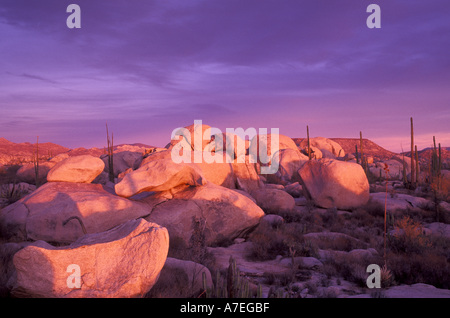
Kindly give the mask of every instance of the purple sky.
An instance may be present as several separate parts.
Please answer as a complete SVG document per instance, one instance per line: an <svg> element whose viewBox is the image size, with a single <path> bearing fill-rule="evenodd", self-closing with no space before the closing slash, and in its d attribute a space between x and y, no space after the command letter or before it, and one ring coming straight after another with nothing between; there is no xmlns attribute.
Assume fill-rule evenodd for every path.
<svg viewBox="0 0 450 318"><path fill-rule="evenodd" d="M281 134L304 138L309 124L311 137L359 137L359 133L393 152L410 149L410 116L414 118L416 143L420 149L431 145L433 136L446 147L450 145L450 2L446 0L421 1L401 0L162 0L107 1L77 0L1 0L0 10L0 136L15 142L34 141L58 143L67 147L104 147L106 143L105 121L114 133L115 144L140 142L160 147L168 143L172 129L190 125L197 119L216 128L279 128ZM81 29L68 29L66 8L71 2L81 6ZM374 2L381 7L381 29L368 29L366 7Z"/></svg>

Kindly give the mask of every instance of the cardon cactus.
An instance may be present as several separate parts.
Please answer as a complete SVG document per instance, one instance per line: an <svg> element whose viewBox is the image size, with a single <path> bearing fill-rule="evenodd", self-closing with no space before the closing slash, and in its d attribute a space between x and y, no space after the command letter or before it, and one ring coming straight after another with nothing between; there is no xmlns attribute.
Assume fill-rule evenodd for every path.
<svg viewBox="0 0 450 318"><path fill-rule="evenodd" d="M250 290L250 284L248 280L242 277L240 272L233 257L230 257L229 262L226 279L222 278L219 271L216 272L216 276L215 285L210 288L207 285L206 275L207 274L203 273L203 285L204 293L203 293L206 298L249 298L253 296ZM262 296L262 288L259 284L256 293L256 297L261 298Z"/></svg>

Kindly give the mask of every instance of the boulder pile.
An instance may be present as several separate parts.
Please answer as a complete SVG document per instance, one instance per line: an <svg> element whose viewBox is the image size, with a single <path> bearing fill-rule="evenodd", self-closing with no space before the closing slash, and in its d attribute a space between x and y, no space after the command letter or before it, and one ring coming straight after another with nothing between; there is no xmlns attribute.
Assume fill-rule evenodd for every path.
<svg viewBox="0 0 450 318"><path fill-rule="evenodd" d="M120 149L114 155L114 183L108 179L109 165L108 155L94 155L60 156L49 164L45 173L47 182L21 199L0 211L0 232L9 252L4 256L11 269L3 279L11 294L17 297L137 297L145 295L155 283L165 263L178 264L176 260L166 262L170 241L181 240L188 246L200 230L206 246L215 246L223 242L246 237L266 215L295 211L297 200L307 199L322 208L352 209L368 202L369 187L366 175L359 164L342 160L345 154L338 144L324 138L315 138L311 144L322 159L309 159L290 137L276 134L258 135L247 141L232 133L208 135L211 127L202 124L198 132L192 124L175 132L175 138L165 147L142 152L131 147ZM264 161L254 157L265 151ZM77 284L76 272L79 268L81 281ZM263 168L269 166L277 167L274 172ZM68 269L74 270L75 276L70 276Z"/></svg>

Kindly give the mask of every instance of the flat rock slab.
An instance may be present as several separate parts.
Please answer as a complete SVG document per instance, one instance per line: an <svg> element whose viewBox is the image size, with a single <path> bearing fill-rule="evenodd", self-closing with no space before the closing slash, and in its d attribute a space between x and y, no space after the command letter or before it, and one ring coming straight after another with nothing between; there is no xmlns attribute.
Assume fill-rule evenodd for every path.
<svg viewBox="0 0 450 318"><path fill-rule="evenodd" d="M432 234L445 237L448 238L450 238L450 224L447 224L438 222L434 222L429 224L424 225L424 227L430 230Z"/></svg>
<svg viewBox="0 0 450 318"><path fill-rule="evenodd" d="M247 274L245 275L261 276L265 273L273 273L277 274L282 273L287 273L291 270L291 266L288 264L281 263L279 259L264 261L248 261L247 257L251 250L252 244L251 242L242 242L244 243L234 244L228 247L214 247L216 248L209 247L208 251L212 253L215 257L217 266L221 269L226 269L229 265L229 260L231 256L236 260L236 264L241 272Z"/></svg>
<svg viewBox="0 0 450 318"><path fill-rule="evenodd" d="M392 197L390 193L387 194L387 200L386 197L386 192L379 192L375 193L370 193L370 202L376 202L384 207L386 202L387 210L394 213L397 210L405 210L409 208L422 208L427 207L430 203L430 201L424 198L418 197L413 196L405 194L396 194Z"/></svg>

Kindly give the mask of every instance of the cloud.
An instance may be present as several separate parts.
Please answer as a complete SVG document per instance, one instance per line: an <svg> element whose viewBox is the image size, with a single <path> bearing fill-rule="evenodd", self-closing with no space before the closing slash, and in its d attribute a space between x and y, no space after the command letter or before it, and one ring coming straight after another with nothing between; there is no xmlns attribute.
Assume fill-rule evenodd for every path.
<svg viewBox="0 0 450 318"><path fill-rule="evenodd" d="M448 3L443 0L424 3L407 1L377 1L382 9L382 29L373 30L366 27L366 8L369 3L364 1L258 0L205 0L105 1L78 0L82 14L82 29L66 28L66 8L70 1L50 0L32 1L4 0L0 9L0 36L5 49L0 51L0 65L9 76L0 78L0 103L5 121L12 123L27 113L37 114L57 131L64 128L57 123L78 124L81 120L111 121L124 132L128 129L156 132L156 128L170 132L172 128L188 124L199 118L212 125L268 127L281 127L294 136L306 122L318 123L317 131L331 136L336 132L353 136L355 131L366 130L380 135L389 129L398 134L395 124L414 116L424 128L444 127L444 120L439 117L444 109L448 109L450 74Z"/></svg>
<svg viewBox="0 0 450 318"><path fill-rule="evenodd" d="M57 82L55 81L41 76L24 73L23 73L19 75L15 75L15 76L18 76L35 80L38 80L47 83L53 84L57 84ZM5 72L8 74L13 75L15 74L11 74L10 72Z"/></svg>

